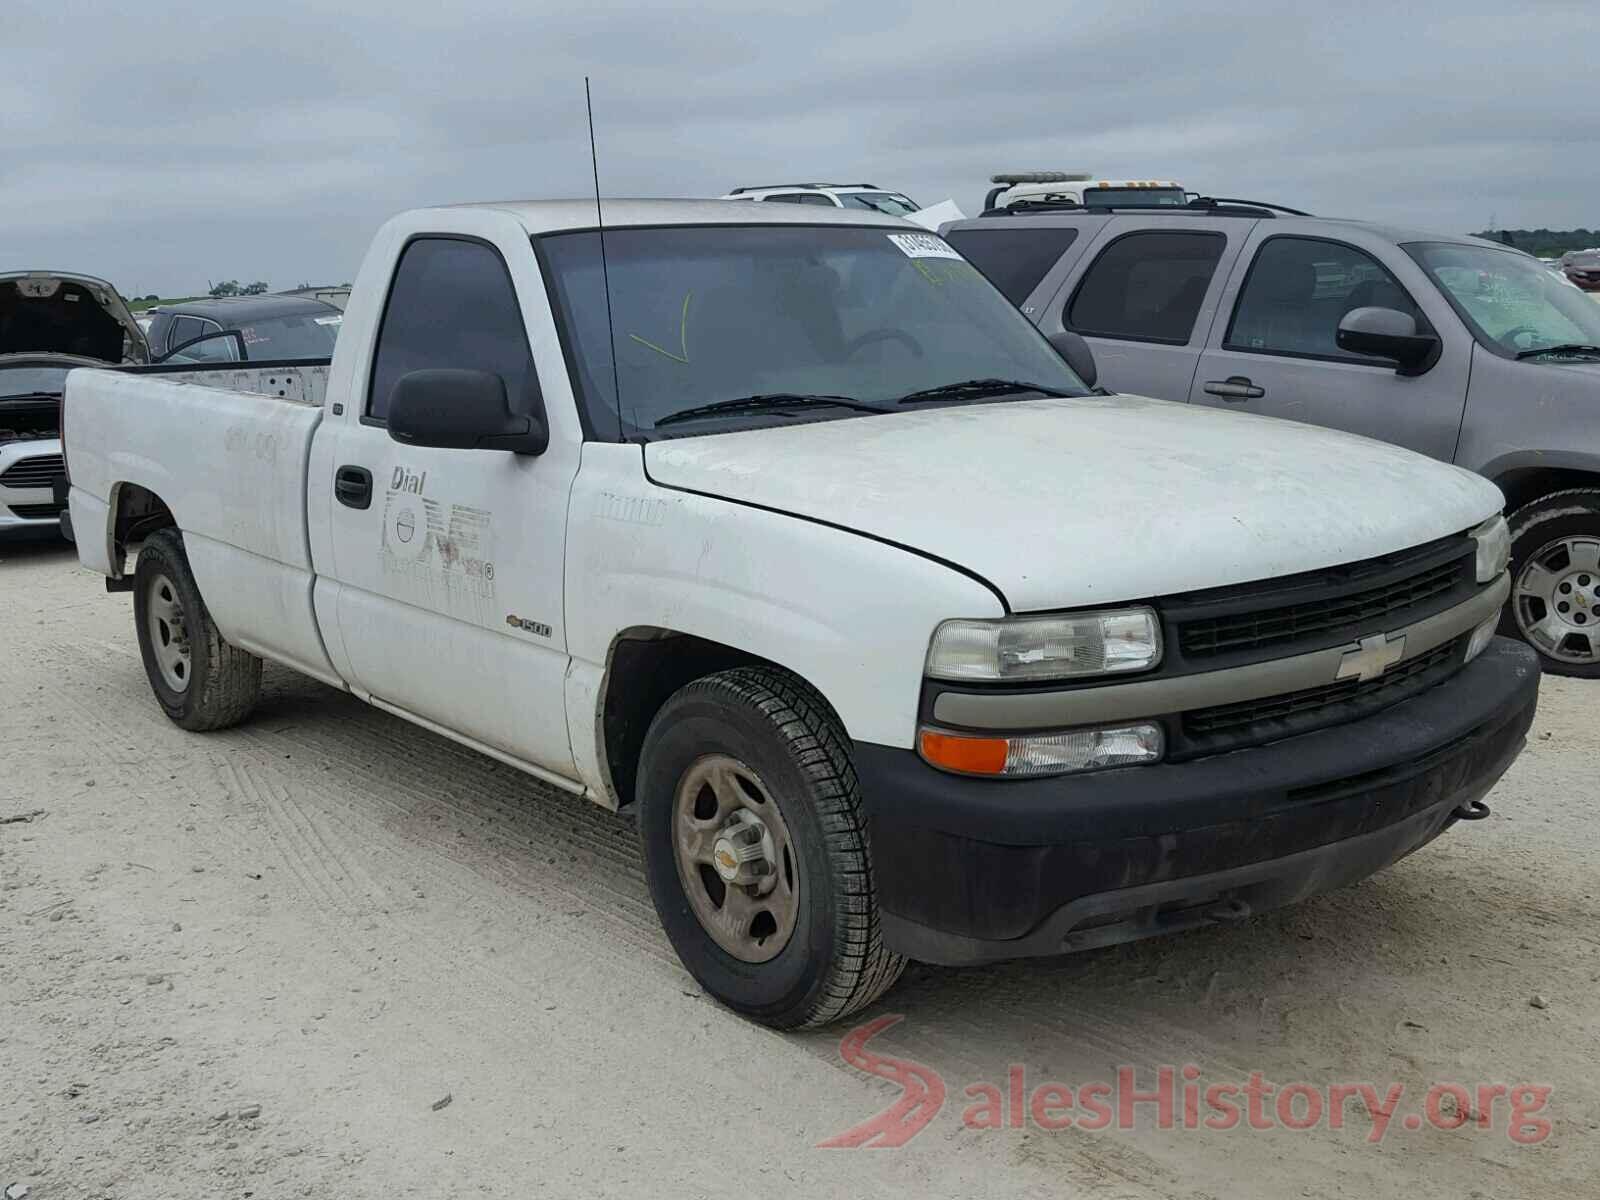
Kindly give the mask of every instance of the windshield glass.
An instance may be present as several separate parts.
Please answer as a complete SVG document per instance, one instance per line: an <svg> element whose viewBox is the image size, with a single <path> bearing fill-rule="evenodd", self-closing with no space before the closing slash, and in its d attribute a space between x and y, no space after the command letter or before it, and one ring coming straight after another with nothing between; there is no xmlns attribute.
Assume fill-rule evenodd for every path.
<svg viewBox="0 0 1600 1200"><path fill-rule="evenodd" d="M864 405L892 407L909 393L977 379L1018 380L1061 394L1082 395L1087 390L1031 324L942 239L930 234L875 228L774 225L606 230L605 241L624 437L653 436L658 421L687 409L755 396L792 395L843 397ZM620 430L598 234L583 232L537 238L592 431L604 439ZM792 421L797 414L768 411L725 413L690 423L668 423L662 432L680 435ZM862 416L860 409L808 407L806 419Z"/></svg>
<svg viewBox="0 0 1600 1200"><path fill-rule="evenodd" d="M35 394L59 394L63 393L66 374L72 368L65 366L49 366L45 367L19 367L0 369L0 399Z"/></svg>
<svg viewBox="0 0 1600 1200"><path fill-rule="evenodd" d="M1509 250L1439 243L1417 243L1403 247L1426 270L1485 347L1506 356L1558 345L1600 345L1600 307L1579 289L1549 271L1536 260Z"/></svg>
<svg viewBox="0 0 1600 1200"><path fill-rule="evenodd" d="M1086 207L1107 206L1135 207L1154 206L1183 206L1187 204L1187 194L1182 188L1086 188L1083 193L1084 203Z"/></svg>
<svg viewBox="0 0 1600 1200"><path fill-rule="evenodd" d="M331 358L342 319L342 313L331 310L272 317L235 325L244 341L249 361ZM233 361L237 359L237 344L232 338L212 337L170 356L169 362L204 362ZM206 333L216 333L208 324Z"/></svg>
<svg viewBox="0 0 1600 1200"><path fill-rule="evenodd" d="M842 205L847 208L859 208L882 212L897 216L903 216L919 211L917 206L905 196L883 192L867 192L845 193L836 193Z"/></svg>

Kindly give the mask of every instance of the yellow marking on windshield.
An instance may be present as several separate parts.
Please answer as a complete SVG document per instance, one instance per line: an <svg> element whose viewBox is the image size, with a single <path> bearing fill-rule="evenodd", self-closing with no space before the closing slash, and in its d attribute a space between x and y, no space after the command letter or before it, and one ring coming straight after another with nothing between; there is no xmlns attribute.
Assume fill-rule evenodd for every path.
<svg viewBox="0 0 1600 1200"><path fill-rule="evenodd" d="M687 316L693 292L689 291L685 293L680 320L680 344L681 354L676 354L636 334L630 333L629 338L677 362L688 364L690 360L688 355L686 339Z"/></svg>

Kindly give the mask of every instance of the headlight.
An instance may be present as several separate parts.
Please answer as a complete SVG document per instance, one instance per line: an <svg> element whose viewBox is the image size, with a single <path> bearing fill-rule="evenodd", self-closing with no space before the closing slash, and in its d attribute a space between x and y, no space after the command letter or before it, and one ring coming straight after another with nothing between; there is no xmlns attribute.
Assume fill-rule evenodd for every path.
<svg viewBox="0 0 1600 1200"><path fill-rule="evenodd" d="M1480 583L1487 583L1497 578L1506 568L1509 562L1511 541L1507 524L1503 516L1497 515L1472 530L1471 535L1476 543L1476 580Z"/></svg>
<svg viewBox="0 0 1600 1200"><path fill-rule="evenodd" d="M1108 674L1146 669L1160 663L1162 651L1160 628L1155 612L1147 606L1053 616L1016 617L990 620L948 620L940 624L933 635L926 659L926 673L930 678L966 682L1022 682Z"/></svg>
<svg viewBox="0 0 1600 1200"><path fill-rule="evenodd" d="M1011 778L1037 777L1160 761L1164 753L1164 736L1161 726L1148 722L1129 725L1053 733L1007 736L958 734L926 728L919 730L918 747L924 760L941 769L959 774Z"/></svg>

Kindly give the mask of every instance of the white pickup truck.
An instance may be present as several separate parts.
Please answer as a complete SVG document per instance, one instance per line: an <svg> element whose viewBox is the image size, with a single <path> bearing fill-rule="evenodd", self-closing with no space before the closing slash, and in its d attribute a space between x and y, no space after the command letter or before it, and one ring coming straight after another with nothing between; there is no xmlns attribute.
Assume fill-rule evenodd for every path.
<svg viewBox="0 0 1600 1200"><path fill-rule="evenodd" d="M132 594L136 633L157 702L183 728L213 730L248 717L265 659L284 664L593 802L636 811L649 887L668 937L708 993L777 1028L819 1024L860 1009L892 984L907 957L945 964L1060 953L1242 916L1366 876L1486 809L1480 800L1519 752L1538 697L1535 655L1493 631L1508 584L1500 494L1480 477L1391 446L1290 423L1092 391L1081 340L1047 340L939 237L869 212L663 201L608 203L603 237L591 203L518 203L411 211L382 227L359 274L331 365L73 371L64 402L71 527L82 562Z"/></svg>

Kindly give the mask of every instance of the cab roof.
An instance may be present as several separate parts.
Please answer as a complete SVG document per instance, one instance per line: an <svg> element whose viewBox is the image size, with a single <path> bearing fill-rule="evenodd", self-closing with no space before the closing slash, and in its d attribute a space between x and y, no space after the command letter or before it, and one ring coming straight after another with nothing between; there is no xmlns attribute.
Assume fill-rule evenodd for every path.
<svg viewBox="0 0 1600 1200"><path fill-rule="evenodd" d="M836 225L921 229L899 218L865 210L848 210L818 206L796 206L753 204L732 204L720 199L608 199L601 201L605 228L675 225ZM468 208L507 213L519 221L530 235L565 230L590 229L597 227L595 200L589 199L485 202L450 207L454 209Z"/></svg>

